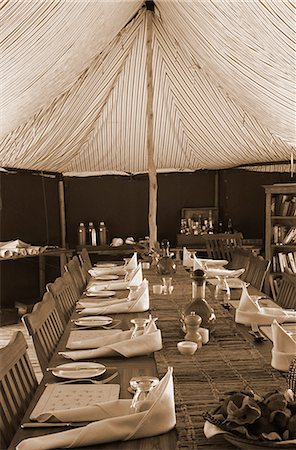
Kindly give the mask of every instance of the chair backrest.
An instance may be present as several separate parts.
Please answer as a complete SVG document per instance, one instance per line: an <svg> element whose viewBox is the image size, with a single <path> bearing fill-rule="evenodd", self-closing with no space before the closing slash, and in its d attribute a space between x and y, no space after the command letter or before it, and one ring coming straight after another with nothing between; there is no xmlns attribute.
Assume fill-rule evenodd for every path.
<svg viewBox="0 0 296 450"><path fill-rule="evenodd" d="M12 337L8 345L0 349L0 374L1 390L0 394L1 402L1 418L0 441L0 448L3 449L8 447L25 413L35 391L38 385L36 377L31 363L27 353L27 344L22 332L18 331Z"/></svg>
<svg viewBox="0 0 296 450"><path fill-rule="evenodd" d="M279 285L279 288L278 293L275 300L281 307L286 308L291 308L296 309L296 274L294 274L284 273L286 272L282 273L282 279Z"/></svg>
<svg viewBox="0 0 296 450"><path fill-rule="evenodd" d="M218 259L225 259L231 262L232 258L233 250L237 247L242 247L242 234L240 233L226 234L228 233L217 233L219 234L214 234L202 235L206 245L207 254L209 258Z"/></svg>
<svg viewBox="0 0 296 450"><path fill-rule="evenodd" d="M61 277L59 277L52 283L47 284L46 288L53 296L55 300L57 309L64 325L68 322L71 315L74 309L76 303L80 297L80 294L69 272L65 272Z"/></svg>
<svg viewBox="0 0 296 450"><path fill-rule="evenodd" d="M252 254L252 250L244 249L239 247L235 247L233 250L232 257L232 261L228 264L227 268L230 269L234 270L238 269L243 268L247 271L250 262L250 258Z"/></svg>
<svg viewBox="0 0 296 450"><path fill-rule="evenodd" d="M262 291L264 283L265 278L268 272L270 265L270 261L265 259L261 256L251 255L249 259L249 264L245 272L239 277L244 281L249 283L258 290Z"/></svg>
<svg viewBox="0 0 296 450"><path fill-rule="evenodd" d="M91 269L93 265L92 264L89 254L86 248L83 248L79 256L81 262L81 266L83 263L87 263L85 265L87 268L87 270Z"/></svg>
<svg viewBox="0 0 296 450"><path fill-rule="evenodd" d="M64 331L64 327L56 306L55 300L50 292L46 292L43 297L42 301L35 304L31 313L25 314L22 318L24 324L29 334L32 338L37 357L42 371L45 373L49 362L60 339Z"/></svg>
<svg viewBox="0 0 296 450"><path fill-rule="evenodd" d="M65 266L65 270L70 273L75 284L80 294L82 293L85 287L87 282L83 275L81 270L81 266L79 260L77 256L73 256L73 257Z"/></svg>

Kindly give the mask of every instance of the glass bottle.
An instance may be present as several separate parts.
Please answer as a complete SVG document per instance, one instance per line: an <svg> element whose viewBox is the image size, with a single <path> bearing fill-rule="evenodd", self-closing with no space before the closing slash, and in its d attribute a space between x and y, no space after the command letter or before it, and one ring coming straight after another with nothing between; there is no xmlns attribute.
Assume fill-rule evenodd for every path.
<svg viewBox="0 0 296 450"><path fill-rule="evenodd" d="M153 401L151 401L151 405L147 405L147 397L150 391L158 385L159 381L158 377L146 376L140 376L131 378L130 382L130 386L131 390L135 393L131 403L131 413L137 413L148 409L148 407L152 405Z"/></svg>
<svg viewBox="0 0 296 450"><path fill-rule="evenodd" d="M214 232L214 227L213 223L212 210L209 211L208 224L208 234L213 234Z"/></svg>
<svg viewBox="0 0 296 450"><path fill-rule="evenodd" d="M206 276L203 270L198 269L191 273L192 283L192 300L185 305L182 316L183 322L184 322L186 316L190 315L191 312L195 312L196 315L200 316L202 320L201 327L209 329L211 331L213 331L215 326L216 318L213 308L210 306L205 297L205 292Z"/></svg>
<svg viewBox="0 0 296 450"><path fill-rule="evenodd" d="M96 235L96 231L93 222L89 222L89 226L88 230L89 234L89 241L90 245L95 246L97 245Z"/></svg>
<svg viewBox="0 0 296 450"><path fill-rule="evenodd" d="M215 299L224 305L229 305L229 303L231 296L230 289L226 277L219 276L217 284L215 290Z"/></svg>
<svg viewBox="0 0 296 450"><path fill-rule="evenodd" d="M102 220L99 224L99 244L102 245L106 245L107 243L107 229L105 224Z"/></svg>
<svg viewBox="0 0 296 450"><path fill-rule="evenodd" d="M78 241L80 246L82 246L86 245L86 230L85 226L83 222L80 222L78 232Z"/></svg>
<svg viewBox="0 0 296 450"><path fill-rule="evenodd" d="M176 264L172 258L171 254L170 253L170 245L168 240L164 239L161 243L162 252L162 256L160 257L156 266L157 270L157 273L161 275L171 275L175 273L176 271Z"/></svg>
<svg viewBox="0 0 296 450"><path fill-rule="evenodd" d="M232 220L230 217L228 220L227 231L227 233L232 234L233 232Z"/></svg>

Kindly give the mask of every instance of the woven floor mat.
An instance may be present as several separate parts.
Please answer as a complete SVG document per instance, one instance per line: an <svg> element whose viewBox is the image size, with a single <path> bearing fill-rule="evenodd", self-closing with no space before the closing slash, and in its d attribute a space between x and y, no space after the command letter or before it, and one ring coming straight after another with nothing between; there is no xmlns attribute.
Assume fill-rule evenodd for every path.
<svg viewBox="0 0 296 450"><path fill-rule="evenodd" d="M206 440L203 431L204 420L201 413L213 410L219 403L225 392L236 390L249 389L261 394L273 389L283 389L287 387L285 377L277 371L271 368L269 361L265 360L252 341L247 339L236 325L231 314L219 304L212 299L211 303L214 308L217 319L215 330L208 344L199 349L193 356L185 356L180 354L177 349L177 342L185 338L180 326L180 316L183 306L190 298L190 284L185 288L176 283L174 292L172 296L154 298L152 303L154 311L153 315L158 318L158 327L162 330L163 349L155 354L155 358L159 375L164 376L168 366L174 367L174 378L176 413L177 417L178 449L202 449L213 450L234 448L221 437L216 437L212 440Z"/></svg>

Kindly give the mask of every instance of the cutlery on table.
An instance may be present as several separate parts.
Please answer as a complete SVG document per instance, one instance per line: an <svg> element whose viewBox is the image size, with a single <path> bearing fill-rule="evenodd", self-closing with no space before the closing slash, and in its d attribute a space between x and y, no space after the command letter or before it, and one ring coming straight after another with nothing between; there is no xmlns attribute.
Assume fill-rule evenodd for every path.
<svg viewBox="0 0 296 450"><path fill-rule="evenodd" d="M59 427L79 427L87 425L90 422L76 422L78 423L72 422L29 422L21 424L21 428L40 428Z"/></svg>
<svg viewBox="0 0 296 450"><path fill-rule="evenodd" d="M49 367L45 370L50 371L72 371L70 372L77 371L82 371L87 370L85 371L93 370L97 371L104 367L99 367L98 365L96 366L88 366L82 367L84 366L80 366L74 367L76 366L68 367L63 367L59 366L55 367Z"/></svg>

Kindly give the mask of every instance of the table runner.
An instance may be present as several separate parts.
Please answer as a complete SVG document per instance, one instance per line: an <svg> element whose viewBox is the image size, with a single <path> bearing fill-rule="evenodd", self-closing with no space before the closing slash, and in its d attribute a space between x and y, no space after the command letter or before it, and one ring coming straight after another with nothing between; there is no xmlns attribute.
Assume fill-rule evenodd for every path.
<svg viewBox="0 0 296 450"><path fill-rule="evenodd" d="M184 356L179 353L176 346L177 342L184 339L184 335L180 327L180 314L183 305L191 300L191 281L189 276L182 267L178 267L178 273L173 276L174 291L172 295L151 295L151 302L154 317L158 317L158 327L162 330L163 349L155 353L155 358L159 375L163 376L169 366L174 366L174 380L177 421L176 427L178 436L177 449L198 449L217 450L217 448L230 449L234 448L221 437L217 437L212 441L205 438L203 431L204 420L201 413L212 410L219 404L219 400L225 392L233 390L251 389L260 394L273 389L285 389L287 385L284 375L270 367L270 356L264 357L255 344L244 336L243 327L235 324L232 314L215 301L209 289L207 289L207 299L214 308L217 319L215 331L212 335L209 343L201 348L192 356ZM151 284L160 282L152 272L149 278Z"/></svg>

